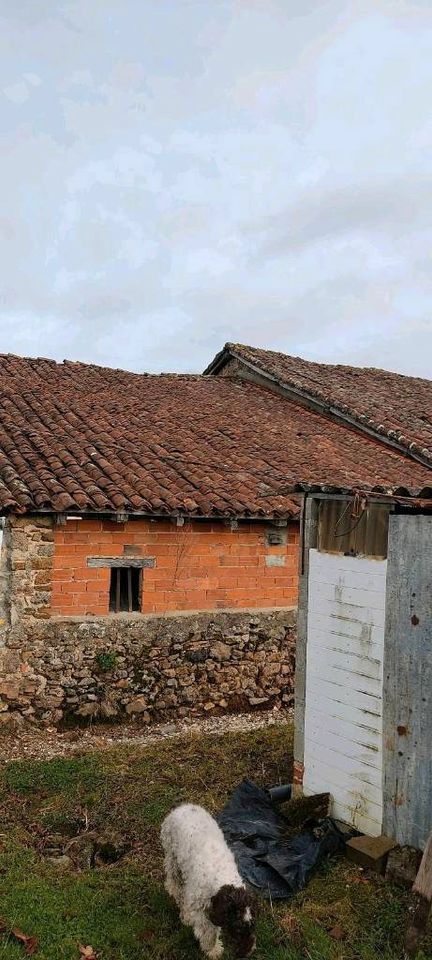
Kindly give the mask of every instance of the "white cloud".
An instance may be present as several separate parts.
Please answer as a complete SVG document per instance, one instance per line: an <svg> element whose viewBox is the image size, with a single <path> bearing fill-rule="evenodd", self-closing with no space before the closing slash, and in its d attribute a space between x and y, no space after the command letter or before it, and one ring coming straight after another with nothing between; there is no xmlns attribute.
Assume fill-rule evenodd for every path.
<svg viewBox="0 0 432 960"><path fill-rule="evenodd" d="M0 350L49 354L144 369L202 369L227 338L323 359L386 365L430 375L432 295L431 160L432 9L429 0L224 0L208 5L199 0L93 0L59 0L21 0L2 13L0 37L1 214L0 225Z"/></svg>
<svg viewBox="0 0 432 960"><path fill-rule="evenodd" d="M29 88L27 83L23 81L19 81L11 85L3 88L3 94L8 100L16 104L23 104L29 99Z"/></svg>

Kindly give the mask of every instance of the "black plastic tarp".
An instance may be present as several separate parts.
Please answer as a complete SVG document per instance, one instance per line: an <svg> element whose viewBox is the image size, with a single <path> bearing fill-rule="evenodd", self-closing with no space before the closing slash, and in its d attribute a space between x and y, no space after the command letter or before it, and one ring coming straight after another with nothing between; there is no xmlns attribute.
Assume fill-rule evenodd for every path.
<svg viewBox="0 0 432 960"><path fill-rule="evenodd" d="M289 836L289 821L274 805L268 793L245 779L233 793L230 800L217 819L227 842L235 856L241 876L248 883L264 898L275 900L288 898L305 886L314 868L326 857L335 853L344 846L344 837L330 817L314 823L294 838Z"/></svg>

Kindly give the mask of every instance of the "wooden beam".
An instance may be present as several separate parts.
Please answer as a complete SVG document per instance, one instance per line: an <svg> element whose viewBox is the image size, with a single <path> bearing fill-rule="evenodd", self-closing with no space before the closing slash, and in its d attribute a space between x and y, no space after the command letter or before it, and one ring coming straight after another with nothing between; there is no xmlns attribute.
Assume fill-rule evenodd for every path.
<svg viewBox="0 0 432 960"><path fill-rule="evenodd" d="M419 868L416 879L413 886L413 891L417 894L423 897L430 902L432 901L432 831L428 839Z"/></svg>
<svg viewBox="0 0 432 960"><path fill-rule="evenodd" d="M316 545L318 519L318 505L316 500L313 496L303 499L302 518L302 529L300 561L298 622L298 633L296 649L295 697L294 720L294 761L303 767L304 759L306 684L308 617L309 557L309 550Z"/></svg>
<svg viewBox="0 0 432 960"><path fill-rule="evenodd" d="M405 940L405 952L410 957L415 956L418 949L419 943L425 932L427 925L431 909L432 895L432 831L428 839L413 888L413 892L417 895L418 901L416 909L410 925L406 933Z"/></svg>

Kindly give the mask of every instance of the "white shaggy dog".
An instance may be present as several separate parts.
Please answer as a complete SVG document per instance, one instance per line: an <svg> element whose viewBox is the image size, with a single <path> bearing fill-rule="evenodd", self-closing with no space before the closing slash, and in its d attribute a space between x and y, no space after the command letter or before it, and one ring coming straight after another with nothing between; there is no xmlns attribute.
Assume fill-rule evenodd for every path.
<svg viewBox="0 0 432 960"><path fill-rule="evenodd" d="M216 822L207 811L197 805L185 804L175 808L162 823L161 838L165 856L165 888L178 904L182 921L187 925L191 926L204 954L211 960L217 960L222 956L225 946L229 946L236 957L249 957L255 948L254 922L255 900L248 892L238 872L234 857L227 845L222 832Z"/></svg>

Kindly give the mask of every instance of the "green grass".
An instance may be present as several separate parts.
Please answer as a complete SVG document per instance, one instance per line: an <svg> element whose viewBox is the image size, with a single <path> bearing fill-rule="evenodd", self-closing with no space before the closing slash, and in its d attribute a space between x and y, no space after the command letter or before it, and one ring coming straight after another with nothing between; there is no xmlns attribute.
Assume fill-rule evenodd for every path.
<svg viewBox="0 0 432 960"><path fill-rule="evenodd" d="M14 926L39 939L38 960L79 960L79 944L91 944L101 960L199 960L200 955L191 933L180 924L175 906L163 890L161 853L158 836L161 821L172 805L187 799L201 803L214 812L220 809L232 788L246 775L262 786L291 780L291 738L287 726L274 727L248 733L205 737L192 735L151 746L111 749L100 754L41 762L17 761L6 766L0 776L0 912L5 922L5 933L0 935L0 960L24 957L23 947L7 934ZM261 907L256 960L402 960L401 943L410 897L374 878L362 883L362 875L342 858L323 865L306 890L289 903ZM111 835L124 840L130 851L117 863L92 869L75 857L73 833L85 829L87 835ZM65 847L74 860L73 866L61 871L46 858L57 847L60 854ZM432 938L428 939L418 960L432 960ZM328 933L336 925L343 929L346 939L335 942Z"/></svg>

